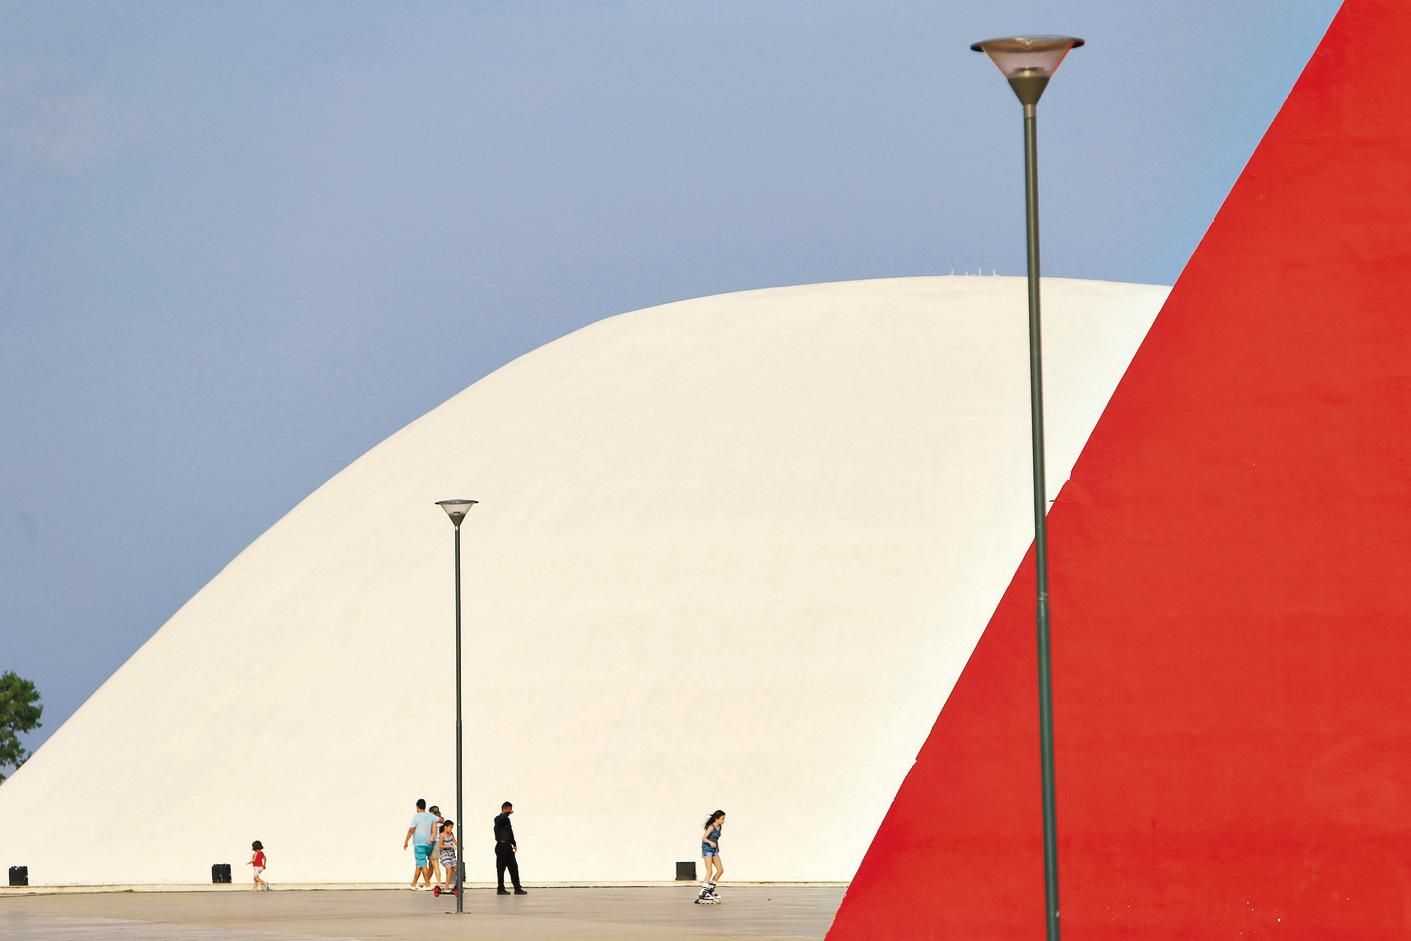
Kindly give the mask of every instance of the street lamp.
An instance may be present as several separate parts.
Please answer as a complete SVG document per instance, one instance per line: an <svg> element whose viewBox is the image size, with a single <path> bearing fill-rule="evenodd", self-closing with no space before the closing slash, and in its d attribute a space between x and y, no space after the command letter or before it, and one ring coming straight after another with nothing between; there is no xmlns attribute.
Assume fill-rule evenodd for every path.
<svg viewBox="0 0 1411 941"><path fill-rule="evenodd" d="M1059 940L1059 909L1052 717L1052 703L1045 516L1046 508L1042 398L1036 115L1037 103L1067 52L1084 44L1084 40L1074 37L1041 35L991 39L972 44L971 50L987 54L1003 73L1023 107L1024 129L1032 445L1037 609L1037 627L1044 870L1046 905L1046 934L1048 941Z"/></svg>
<svg viewBox="0 0 1411 941"><path fill-rule="evenodd" d="M456 796L456 824L462 834L465 829L465 819L463 811L462 711L461 656L461 576L460 527L467 513L479 501L471 500L444 500L436 502L447 514L454 526L455 643L455 688ZM464 855L463 846L456 872L456 913L463 914Z"/></svg>

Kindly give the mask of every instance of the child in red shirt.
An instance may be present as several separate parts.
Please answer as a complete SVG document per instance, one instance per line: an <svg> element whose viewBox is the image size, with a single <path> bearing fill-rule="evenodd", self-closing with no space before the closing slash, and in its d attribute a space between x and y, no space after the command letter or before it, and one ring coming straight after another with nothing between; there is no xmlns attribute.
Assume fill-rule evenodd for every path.
<svg viewBox="0 0 1411 941"><path fill-rule="evenodd" d="M257 840L252 843L253 854L251 859L247 864L253 866L254 881L253 890L268 889L270 885L260 878L266 866L266 855L263 850L263 844Z"/></svg>

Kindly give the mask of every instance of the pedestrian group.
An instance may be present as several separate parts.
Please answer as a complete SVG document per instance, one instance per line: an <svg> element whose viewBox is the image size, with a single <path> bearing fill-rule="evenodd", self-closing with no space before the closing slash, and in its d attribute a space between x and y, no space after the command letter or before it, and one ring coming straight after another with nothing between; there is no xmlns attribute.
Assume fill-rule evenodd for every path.
<svg viewBox="0 0 1411 941"><path fill-rule="evenodd" d="M414 890L437 890L437 894L456 891L456 871L463 865L455 821L444 817L437 806L428 807L425 799L417 799L415 812L404 837L403 850L414 849L414 867L410 888ZM513 803L506 801L493 821L494 848L497 877L497 895L528 895L521 882L517 858L517 843L510 817L514 812ZM721 901L716 888L724 873L720 853L720 841L726 817L724 810L716 810L706 818L701 839L701 853L704 866L704 878L694 904L713 904ZM268 890L271 886L263 878L268 858L261 841L252 842L252 857L247 863L253 870L253 891ZM512 891L505 887L506 872L510 877Z"/></svg>
<svg viewBox="0 0 1411 941"><path fill-rule="evenodd" d="M454 821L443 817L437 806L428 807L425 799L417 799L416 810L404 837L403 850L414 847L414 868L410 886L412 890L437 888L442 892L455 891L455 871L462 864ZM517 858L517 842L510 817L514 812L513 804L507 800L501 806L501 812L493 820L494 847L498 895L528 895L521 882ZM720 842L726 818L725 811L717 809L706 818L701 838L701 852L704 868L702 885L695 900L695 904L714 904L721 901L716 888L724 873L720 852ZM264 857L256 841L257 858L256 879L258 884ZM508 872L513 890L506 889L505 877Z"/></svg>
<svg viewBox="0 0 1411 941"><path fill-rule="evenodd" d="M455 872L461 864L460 845L456 837L455 822L442 816L438 806L427 807L425 799L417 799L415 812L404 838L404 852L410 845L414 850L414 872L409 886L414 890L438 889L442 892L455 891ZM505 802L493 822L496 866L498 877L498 894L509 895L504 878L507 870L510 874L514 895L528 895L521 883L516 859L517 845L509 818L513 811L513 803Z"/></svg>

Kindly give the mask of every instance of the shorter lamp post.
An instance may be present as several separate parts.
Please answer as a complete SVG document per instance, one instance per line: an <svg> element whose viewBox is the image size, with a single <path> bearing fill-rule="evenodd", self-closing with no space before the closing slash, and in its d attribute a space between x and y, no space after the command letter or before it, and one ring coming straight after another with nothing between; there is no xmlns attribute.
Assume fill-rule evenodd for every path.
<svg viewBox="0 0 1411 941"><path fill-rule="evenodd" d="M461 642L461 568L460 527L467 513L479 501L471 500L443 500L436 502L447 514L454 526L455 663L456 821L459 833L463 833L465 826L463 803ZM456 913L463 914L464 854L456 868Z"/></svg>
<svg viewBox="0 0 1411 941"><path fill-rule="evenodd" d="M1059 911L1049 618L1045 514L1046 510L1041 354L1036 105L1053 75L1068 52L1085 44L1083 39L1065 36L1018 36L974 42L970 49L987 54L1005 76L1023 107L1024 129L1032 446L1037 608L1037 625L1043 841L1046 911L1046 934L1048 941L1059 940Z"/></svg>

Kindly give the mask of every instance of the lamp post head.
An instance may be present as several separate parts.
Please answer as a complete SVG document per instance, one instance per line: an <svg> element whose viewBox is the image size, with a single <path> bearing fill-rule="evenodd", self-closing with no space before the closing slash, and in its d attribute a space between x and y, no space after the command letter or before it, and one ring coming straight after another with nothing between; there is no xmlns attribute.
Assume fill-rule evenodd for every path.
<svg viewBox="0 0 1411 941"><path fill-rule="evenodd" d="M445 511L454 525L458 529L469 510L480 501L474 500L455 499L451 500L435 501Z"/></svg>
<svg viewBox="0 0 1411 941"><path fill-rule="evenodd" d="M1036 105L1051 78L1069 51L1084 45L1084 39L1068 36L1039 35L1007 37L984 40L972 44L971 49L988 55L1005 76L1014 92L1026 109Z"/></svg>

